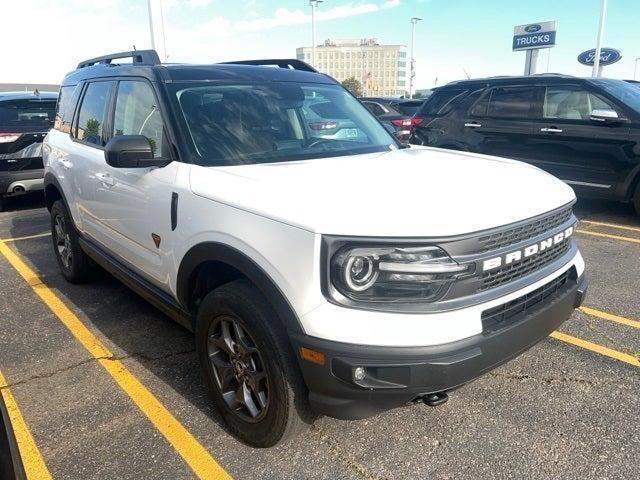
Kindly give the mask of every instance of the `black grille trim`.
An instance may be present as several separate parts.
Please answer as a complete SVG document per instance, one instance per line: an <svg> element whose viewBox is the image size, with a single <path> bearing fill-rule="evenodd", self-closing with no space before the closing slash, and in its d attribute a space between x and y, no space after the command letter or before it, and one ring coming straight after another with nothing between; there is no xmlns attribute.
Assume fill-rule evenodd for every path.
<svg viewBox="0 0 640 480"><path fill-rule="evenodd" d="M478 290L481 291L497 287L504 284L525 276L544 267L563 255L568 251L571 245L570 240L555 245L541 253L518 262L503 266L494 270L486 272L482 275L482 283Z"/></svg>
<svg viewBox="0 0 640 480"><path fill-rule="evenodd" d="M496 232L478 238L478 242L480 246L479 252L481 253L506 247L526 240L535 237L560 225L566 222L571 218L572 212L572 205L543 217L521 225Z"/></svg>
<svg viewBox="0 0 640 480"><path fill-rule="evenodd" d="M488 334L493 333L515 323L523 318L533 309L541 306L543 302L550 302L560 294L565 291L567 285L572 281L577 280L577 274L574 266L562 274L541 287L511 301L484 311L481 315L481 319L483 327L483 333Z"/></svg>

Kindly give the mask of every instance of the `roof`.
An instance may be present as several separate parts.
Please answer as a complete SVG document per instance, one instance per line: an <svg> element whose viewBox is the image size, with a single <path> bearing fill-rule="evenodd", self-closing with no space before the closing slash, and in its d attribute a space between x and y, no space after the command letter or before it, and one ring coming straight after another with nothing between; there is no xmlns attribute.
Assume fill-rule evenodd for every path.
<svg viewBox="0 0 640 480"><path fill-rule="evenodd" d="M572 76L570 75L555 73L545 73L541 74L536 74L529 76L498 76L474 79L469 79L453 81L439 88L470 85L485 84L501 84L508 83L531 84L543 82L546 80L563 81L569 82L574 81L583 81L588 82L595 80L590 77L586 78ZM597 80L609 80L609 79L598 77Z"/></svg>
<svg viewBox="0 0 640 480"><path fill-rule="evenodd" d="M153 81L169 82L174 81L197 81L195 80L248 82L263 81L283 81L333 84L338 82L325 74L293 69L271 66L236 64L216 64L202 65L180 64L141 65L127 64L97 64L81 68L69 73L63 81L63 85L73 85L83 80L101 77L126 76L141 76Z"/></svg>
<svg viewBox="0 0 640 480"><path fill-rule="evenodd" d="M58 96L58 93L49 91L40 92L37 94L32 91L14 91L12 92L0 92L0 101L21 100L27 99L36 100L57 100Z"/></svg>

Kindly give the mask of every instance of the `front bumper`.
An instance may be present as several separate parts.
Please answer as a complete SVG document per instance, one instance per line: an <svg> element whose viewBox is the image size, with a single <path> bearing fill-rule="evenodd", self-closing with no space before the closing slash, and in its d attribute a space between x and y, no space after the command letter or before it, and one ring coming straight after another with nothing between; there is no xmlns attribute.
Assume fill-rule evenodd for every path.
<svg viewBox="0 0 640 480"><path fill-rule="evenodd" d="M382 411L401 406L430 393L446 392L469 382L520 354L546 337L561 325L582 302L586 293L587 281L583 274L580 278L571 277L551 295L543 299L499 329L491 328L469 338L440 345L424 347L390 347L357 345L324 340L301 334L291 334L291 339L296 352L303 346L324 354L326 359L323 365L300 359L300 364L305 381L309 389L309 399L312 406L318 413L342 419L357 419L369 417ZM352 379L355 367L364 367L367 373L362 381Z"/></svg>

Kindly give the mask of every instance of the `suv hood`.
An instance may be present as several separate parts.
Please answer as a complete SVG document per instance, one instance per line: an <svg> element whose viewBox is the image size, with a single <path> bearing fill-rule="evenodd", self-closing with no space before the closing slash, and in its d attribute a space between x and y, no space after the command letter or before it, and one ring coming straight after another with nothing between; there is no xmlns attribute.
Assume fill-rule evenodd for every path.
<svg viewBox="0 0 640 480"><path fill-rule="evenodd" d="M326 234L378 237L440 237L470 233L508 224L542 214L575 200L574 191L561 181L531 165L501 158L426 147L414 147L381 153L290 162L224 167L192 167L190 180L192 191L198 195L314 232Z"/></svg>

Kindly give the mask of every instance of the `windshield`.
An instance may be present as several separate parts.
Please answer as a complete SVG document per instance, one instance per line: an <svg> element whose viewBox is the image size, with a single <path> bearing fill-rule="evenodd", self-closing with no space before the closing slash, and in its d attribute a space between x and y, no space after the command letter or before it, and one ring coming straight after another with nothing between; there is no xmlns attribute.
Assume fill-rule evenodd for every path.
<svg viewBox="0 0 640 480"><path fill-rule="evenodd" d="M52 126L55 113L56 100L36 100L9 100L0 102L0 125L6 128L13 127L31 128L48 130Z"/></svg>
<svg viewBox="0 0 640 480"><path fill-rule="evenodd" d="M623 104L640 114L640 90L637 86L621 80L601 79L592 79L591 81L602 88L609 94L614 97Z"/></svg>
<svg viewBox="0 0 640 480"><path fill-rule="evenodd" d="M214 84L201 82L172 85L197 154L196 163L209 166L252 164L329 157L386 151L397 147L395 140L361 103L338 85L290 83L286 82L244 85Z"/></svg>

